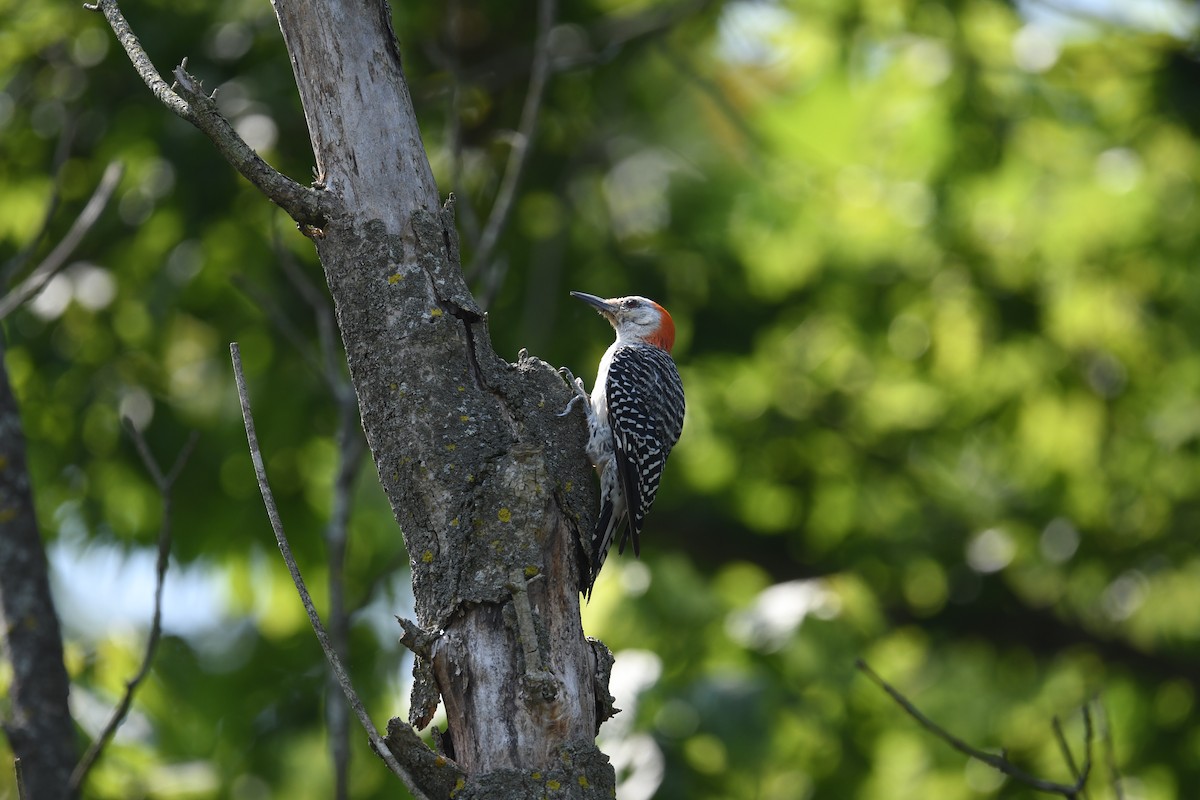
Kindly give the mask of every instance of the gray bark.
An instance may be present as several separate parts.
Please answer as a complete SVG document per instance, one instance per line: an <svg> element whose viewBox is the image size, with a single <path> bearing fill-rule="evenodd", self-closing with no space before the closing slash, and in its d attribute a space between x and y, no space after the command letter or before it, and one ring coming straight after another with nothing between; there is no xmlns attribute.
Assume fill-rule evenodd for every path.
<svg viewBox="0 0 1200 800"><path fill-rule="evenodd" d="M614 772L593 743L598 724L596 696L607 702L607 688L596 686L597 660L579 622L580 531L587 529L595 503L581 414L557 418L571 394L552 367L532 357L508 364L492 351L486 321L462 279L452 211L443 209L425 156L385 2L378 0L339 0L321 4L274 0L308 122L321 183L338 206L313 235L334 301L367 439L411 558L418 624L427 634L417 670L431 679L446 706L453 756L468 777L456 798L541 796L549 785L561 797L612 797ZM417 720L427 715L429 681L418 681Z"/></svg>
<svg viewBox="0 0 1200 800"><path fill-rule="evenodd" d="M37 524L26 463L25 444L18 408L3 365L4 343L0 337L0 654L11 667L12 679L3 727L15 757L20 759L26 800L60 800L69 796L69 778L78 756L73 723L68 708L69 680L64 664L59 622L50 591L47 562Z"/></svg>

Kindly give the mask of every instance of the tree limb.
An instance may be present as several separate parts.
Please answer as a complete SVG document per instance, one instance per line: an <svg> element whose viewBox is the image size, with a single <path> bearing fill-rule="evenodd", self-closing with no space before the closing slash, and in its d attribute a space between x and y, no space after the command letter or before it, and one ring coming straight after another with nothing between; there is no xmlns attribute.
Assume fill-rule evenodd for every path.
<svg viewBox="0 0 1200 800"><path fill-rule="evenodd" d="M302 297L312 310L317 330L319 356L325 381L330 392L337 399L340 393L354 393L344 370L344 356L338 346L333 308L327 294L310 279L291 254L279 241L278 229L273 227L273 247L279 263L291 285L297 289Z"/></svg>
<svg viewBox="0 0 1200 800"><path fill-rule="evenodd" d="M9 690L1 722L15 759L19 760L18 778L29 798L67 798L70 773L77 758L74 727L68 707L69 680L64 663L60 624L51 593L44 546L37 523L26 460L26 448L19 410L3 364L4 346L0 337L0 655L11 669Z"/></svg>
<svg viewBox="0 0 1200 800"><path fill-rule="evenodd" d="M67 260L96 222L109 202L123 174L123 164L114 160L108 164L100 181L89 200L66 234L54 248L24 280L0 299L0 320L39 293L56 273L66 264Z"/></svg>
<svg viewBox="0 0 1200 800"><path fill-rule="evenodd" d="M1106 706L1100 702L1101 718L1101 736L1105 752L1105 760L1107 764L1114 795L1117 800L1125 800L1123 781L1117 764L1114 745L1111 731L1110 718Z"/></svg>
<svg viewBox="0 0 1200 800"><path fill-rule="evenodd" d="M166 574L168 568L171 542L172 501L171 490L188 459L199 436L194 432L181 450L169 472L164 474L140 431L126 418L124 422L145 467L155 484L161 498L162 518L158 540L153 617L142 661L136 674L127 681L124 694L102 732L93 741L71 774L69 788L73 794L80 789L87 775L129 712L135 692L148 673L161 635L162 600Z"/></svg>
<svg viewBox="0 0 1200 800"><path fill-rule="evenodd" d="M1052 718L1052 725L1055 737L1065 761L1072 776L1078 781L1081 777L1081 773L1075 762L1074 757L1066 740L1061 723L1057 715ZM1080 795L1081 800L1088 800L1086 788L1081 788Z"/></svg>
<svg viewBox="0 0 1200 800"><path fill-rule="evenodd" d="M374 725L330 641L329 637L313 603L290 548L276 504L267 479L264 462L257 438L238 343L231 343L230 349L237 389L249 447L257 481L276 540L318 640L333 672L347 699L367 733L373 749L418 800L428 800L427 796L418 785L409 769L401 765Z"/></svg>
<svg viewBox="0 0 1200 800"><path fill-rule="evenodd" d="M523 173L535 134L545 88L550 71L550 34L556 14L556 0L538 0L538 31L529 85L517 130L514 134L507 164L495 202L486 222L473 258L472 266L467 271L470 280L474 280L485 270L489 268L494 250L510 216L514 199Z"/></svg>
<svg viewBox="0 0 1200 800"><path fill-rule="evenodd" d="M1085 787L1091 768L1091 750L1093 734L1092 721L1088 705L1084 705L1082 709L1085 727L1085 757L1082 769L1075 783L1068 785L1042 779L1021 770L1004 757L975 748L947 731L920 711L901 693L885 681L864 660L858 659L855 667L878 685L920 725L961 753L984 763L1031 788L1044 793L1055 794L1074 800Z"/></svg>
<svg viewBox="0 0 1200 800"><path fill-rule="evenodd" d="M58 209L61 199L63 176L62 168L69 154L75 126L73 121L69 120L58 140L53 160L54 183L50 198L47 202L42 221L37 232L24 247L8 260L0 270L0 286L7 286L24 267L50 231L50 227Z"/></svg>
<svg viewBox="0 0 1200 800"><path fill-rule="evenodd" d="M18 800L27 800L22 760L19 756L14 759L14 766L15 780Z"/></svg>
<svg viewBox="0 0 1200 800"><path fill-rule="evenodd" d="M273 230L273 247L279 265L312 310L318 333L317 357L313 356L305 338L268 293L259 290L243 278L238 283L268 315L283 335L289 339L306 362L318 373L337 409L338 423L336 435L338 464L332 489L332 509L324 531L329 567L329 602L328 631L334 651L342 658L347 658L348 638L348 618L344 579L349 520L352 509L352 493L362 467L365 448L354 391L339 363L339 355L333 333L333 314L328 301L278 240L277 232ZM345 800L349 794L349 722L347 706L335 698L339 687L335 674L328 673L326 717L329 732L329 744L334 767L335 800Z"/></svg>
<svg viewBox="0 0 1200 800"><path fill-rule="evenodd" d="M187 58L173 71L177 86L168 86L155 67L120 11L116 0L98 0L93 4L84 4L86 9L103 13L138 74L159 101L178 116L198 128L210 139L224 159L269 199L281 207L306 230L321 228L335 211L333 196L324 191L301 185L271 167L249 146L218 111L213 97L204 94L198 81L186 72Z"/></svg>

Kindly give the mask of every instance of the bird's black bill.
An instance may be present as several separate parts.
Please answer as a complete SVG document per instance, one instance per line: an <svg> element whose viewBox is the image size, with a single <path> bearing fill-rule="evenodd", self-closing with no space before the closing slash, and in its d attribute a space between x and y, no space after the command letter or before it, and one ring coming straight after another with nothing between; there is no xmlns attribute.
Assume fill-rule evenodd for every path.
<svg viewBox="0 0 1200 800"><path fill-rule="evenodd" d="M582 292L570 291L571 296L583 301L596 308L598 311L611 313L611 309L606 299L590 294Z"/></svg>

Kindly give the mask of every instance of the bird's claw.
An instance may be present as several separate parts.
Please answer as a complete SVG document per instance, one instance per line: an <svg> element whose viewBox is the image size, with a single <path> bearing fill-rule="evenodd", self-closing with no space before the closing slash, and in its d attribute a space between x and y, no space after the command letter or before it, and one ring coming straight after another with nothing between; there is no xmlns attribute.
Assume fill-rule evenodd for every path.
<svg viewBox="0 0 1200 800"><path fill-rule="evenodd" d="M585 411L591 401L582 379L574 376L570 369L564 366L559 368L558 372L575 391L575 396L571 398L565 409L558 416L563 417L569 414L575 403L580 400L583 400L585 404Z"/></svg>
<svg viewBox="0 0 1200 800"><path fill-rule="evenodd" d="M583 396L577 394L576 396L572 397L562 412L559 413L555 416L564 417L568 415L577 401L579 401Z"/></svg>

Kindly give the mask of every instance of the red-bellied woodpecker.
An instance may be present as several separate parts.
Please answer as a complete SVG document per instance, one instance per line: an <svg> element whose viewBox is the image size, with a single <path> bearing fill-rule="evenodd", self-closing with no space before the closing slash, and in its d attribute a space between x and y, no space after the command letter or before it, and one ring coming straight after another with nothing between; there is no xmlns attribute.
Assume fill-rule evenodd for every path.
<svg viewBox="0 0 1200 800"><path fill-rule="evenodd" d="M622 553L627 540L631 540L635 555L640 555L640 536L645 518L654 502L667 457L681 434L685 409L683 386L670 354L676 333L671 316L659 304L640 296L605 299L576 291L570 295L591 305L615 328L616 338L601 359L594 388L589 398L582 380L569 375L577 393L563 414L582 398L589 426L587 452L601 479L600 511L592 542L590 570L583 593L588 597L615 537L626 523L617 551Z"/></svg>

